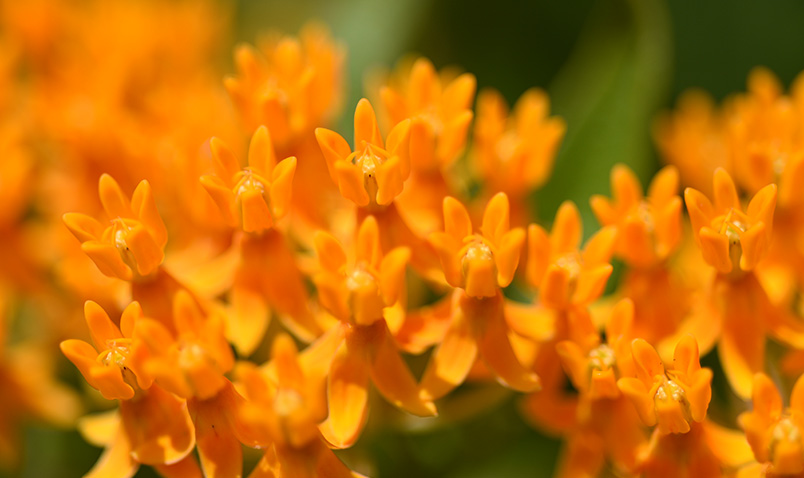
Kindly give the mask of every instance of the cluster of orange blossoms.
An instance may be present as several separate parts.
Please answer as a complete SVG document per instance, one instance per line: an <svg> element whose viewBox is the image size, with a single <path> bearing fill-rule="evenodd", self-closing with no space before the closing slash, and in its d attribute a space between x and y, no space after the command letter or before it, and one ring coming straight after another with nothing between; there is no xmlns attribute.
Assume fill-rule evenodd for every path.
<svg viewBox="0 0 804 478"><path fill-rule="evenodd" d="M624 165L611 172L611 197L593 196L589 204L602 227L584 242L579 211L571 201L560 206L549 231L534 222L529 195L547 181L566 127L542 90L527 90L512 109L493 89L477 93L474 75L439 72L423 57L397 71L355 106L353 142L329 128L342 104L345 51L321 26L308 26L296 37L274 35L234 52L235 73L221 82L212 60L225 32L225 19L215 2L4 2L0 46L0 204L0 450L0 462L11 467L19 456L17 423L23 415L78 428L87 441L105 449L88 478L125 478L146 464L165 477L241 477L245 450L257 449L261 458L249 477L358 477L334 451L359 443L376 390L384 401L410 415L434 418L466 382L521 391L521 411L529 424L564 441L556 476L733 477L804 477L804 377L804 311L800 299L804 260L804 78L786 95L770 72L754 70L747 91L716 108L703 93L690 93L655 127L656 142L669 165L657 173L645 195L637 177ZM714 372L700 365L700 356L716 351L732 399L744 413L707 418ZM80 394L55 380L56 343L90 386ZM118 407L78 418L83 408L100 409L105 399ZM26 312L35 325L12 328L11 320ZM424 354L425 370L412 372L410 357ZM624 266L605 297L614 261ZM768 360L767 337L772 338L779 360ZM509 298L512 283L531 300ZM358 462L359 472L372 474L371 466ZM164 32L182 30L183 42Z"/></svg>

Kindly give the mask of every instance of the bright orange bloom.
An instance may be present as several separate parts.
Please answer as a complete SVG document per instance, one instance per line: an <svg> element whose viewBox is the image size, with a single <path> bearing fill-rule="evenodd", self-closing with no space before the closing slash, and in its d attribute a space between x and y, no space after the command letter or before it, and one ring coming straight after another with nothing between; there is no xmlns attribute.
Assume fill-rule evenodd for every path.
<svg viewBox="0 0 804 478"><path fill-rule="evenodd" d="M601 295L613 268L609 262L615 242L617 231L614 227L605 227L593 235L587 242L583 251L579 251L581 236L581 220L576 206L568 201L562 204L558 211L549 236L539 225L531 224L528 229L528 261L526 271L527 278L531 285L540 289L540 301L543 306L553 309L562 309L571 306L586 306Z"/></svg>
<svg viewBox="0 0 804 478"><path fill-rule="evenodd" d="M501 288L510 284L515 273L524 239L524 231L520 228L510 230L508 222L509 209L507 196L500 192L488 202L479 232L474 232L468 213L461 203L450 197L444 200L444 213L445 231L431 234L430 239L439 253L446 278L449 284L457 288L450 299L449 328L431 358L421 382L421 395L428 399L437 399L447 394L465 380L479 355L496 378L508 387L521 391L533 391L540 387L539 378L522 365L512 349Z"/></svg>
<svg viewBox="0 0 804 478"><path fill-rule="evenodd" d="M185 458L192 450L195 444L195 435L192 422L185 402L153 384L153 378L144 365L148 353L132 334L136 326L147 319L143 318L139 305L135 302L128 306L121 317L119 329L101 307L90 301L85 304L85 315L95 347L79 340L67 340L61 343L61 350L77 367L90 385L99 390L106 399L120 399L120 439L108 442L110 452L96 465L97 473L109 466L113 469L123 461L130 467L138 463L157 465L173 464Z"/></svg>
<svg viewBox="0 0 804 478"><path fill-rule="evenodd" d="M622 393L631 400L645 425L656 426L660 434L689 433L691 422L701 422L705 419L708 406L711 399L711 370L700 367L697 341L692 336L685 336L676 346L672 368L666 369L654 348L642 339L635 339L632 344L632 348L636 371L636 377L623 377L616 382Z"/></svg>
<svg viewBox="0 0 804 478"><path fill-rule="evenodd" d="M784 408L782 398L773 382L765 374L759 373L754 376L752 396L753 411L741 413L738 419L739 424L743 428L757 462L766 465L763 476L772 477L804 476L804 412L804 377L799 377L792 390L789 407Z"/></svg>
<svg viewBox="0 0 804 478"><path fill-rule="evenodd" d="M410 118L411 152L411 167L415 170L428 170L444 168L454 162L465 145L467 132L473 116L471 108L477 82L473 75L465 73L449 81L439 78L432 63L424 58L419 58L413 63L408 75L396 84L392 81L389 85L382 87L380 91L385 113L389 119L390 126L395 126Z"/></svg>
<svg viewBox="0 0 804 478"><path fill-rule="evenodd" d="M513 280L526 234L522 228L509 229L509 204L507 196L503 193L498 193L487 203L479 233L474 232L468 211L459 201L449 196L443 202L445 231L431 234L429 239L438 252L447 282L453 287L463 288L468 296L473 298L494 297L498 294L500 288L508 286Z"/></svg>
<svg viewBox="0 0 804 478"><path fill-rule="evenodd" d="M316 136L327 163L329 174L337 184L342 195L361 207L371 206L376 207L388 206L403 189L403 183L410 173L410 121L403 121L394 127L383 142L374 111L368 100L362 99L357 106L354 118L354 153L350 148L346 140L336 132L322 128L316 129Z"/></svg>
<svg viewBox="0 0 804 478"><path fill-rule="evenodd" d="M694 234L705 260L722 274L728 274L734 271L747 271L753 269L768 250L770 243L777 188L773 184L765 186L753 197L745 211L743 211L734 183L728 173L723 169L717 169L714 175L714 205L699 191L689 188L685 189L685 198Z"/></svg>
<svg viewBox="0 0 804 478"><path fill-rule="evenodd" d="M247 233L260 233L273 227L275 223L286 215L290 207L293 178L296 166L296 157L290 157L278 162L268 129L261 125L252 136L248 157L248 166L242 169L231 150L218 138L214 138L210 141L214 170L214 175L201 176L201 183L215 202L229 225L233 227L239 227Z"/></svg>
<svg viewBox="0 0 804 478"><path fill-rule="evenodd" d="M555 156L567 126L561 118L549 116L550 105L548 95L543 91L535 88L525 92L516 103L513 114L509 116L508 107L501 94L491 89L482 91L478 97L477 116L474 131L472 156L479 176L489 191L501 191L518 200L544 184L551 173Z"/></svg>
<svg viewBox="0 0 804 478"><path fill-rule="evenodd" d="M274 34L259 42L257 50L247 45L240 45L235 52L235 62L238 72L236 76L225 78L224 84L243 118L248 130L253 131L260 125L267 125L276 141L284 151L288 144L311 132L316 127L327 122L338 109L342 92L342 73L345 54L342 46L334 42L325 28L318 25L309 25L301 31L298 39Z"/></svg>
<svg viewBox="0 0 804 478"><path fill-rule="evenodd" d="M611 180L612 200L599 195L592 196L590 204L599 222L604 226L617 226L617 236L615 253L631 266L644 268L652 266L666 259L678 246L681 239L681 216L682 202L678 195L678 173L674 166L665 167L654 178L649 189L647 198L643 196L642 188L632 171L626 165L618 164L612 169Z"/></svg>
<svg viewBox="0 0 804 478"><path fill-rule="evenodd" d="M110 223L106 228L96 219L81 213L69 213L64 215L64 223L82 244L82 249L95 263L105 275L125 280L140 279L151 275L156 272L164 258L163 249L167 241L167 230L157 210L148 181L140 181L130 201L112 177L105 174L100 177L99 187L100 199Z"/></svg>
<svg viewBox="0 0 804 478"><path fill-rule="evenodd" d="M322 392L326 379L326 369L319 360L316 364L316 346L300 355L289 335L280 334L274 340L271 350L272 360L261 369L250 363L239 364L237 371L247 399L239 409L240 418L253 430L260 446L268 449L250 478L299 476L311 478L321 476L347 477L354 476L325 444L317 425L327 417L327 398Z"/></svg>
<svg viewBox="0 0 804 478"><path fill-rule="evenodd" d="M372 215L363 221L358 231L353 258L349 259L340 242L328 233L321 231L316 234L315 245L321 269L313 278L318 288L320 303L341 322L318 340L323 343L331 341L336 344L328 378L329 417L321 426L321 431L328 442L336 448L349 447L356 441L366 421L368 409L368 385L371 380L385 398L398 407L420 416L432 416L436 414L436 408L429 399L419 399L417 383L400 356L387 322L396 323L402 321L405 268L410 252L405 248L397 248L384 255L381 250L378 226Z"/></svg>

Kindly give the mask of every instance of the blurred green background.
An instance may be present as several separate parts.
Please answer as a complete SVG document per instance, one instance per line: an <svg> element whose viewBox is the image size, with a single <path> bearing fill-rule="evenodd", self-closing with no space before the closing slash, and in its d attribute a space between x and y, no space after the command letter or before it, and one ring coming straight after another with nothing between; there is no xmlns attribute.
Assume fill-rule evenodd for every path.
<svg viewBox="0 0 804 478"><path fill-rule="evenodd" d="M743 90L749 69L758 65L768 66L787 86L804 67L804 3L798 0L707 2L692 0L576 0L571 2L499 0L493 2L461 0L346 0L298 0L291 2L243 0L233 6L235 23L232 42L253 42L259 32L274 28L294 34L307 19L322 19L348 47L349 92L341 131L348 131L352 109L363 92L364 73L373 66L391 67L403 55L414 52L431 58L438 68L452 64L477 75L479 87L496 87L512 103L532 85L549 91L554 113L567 119L568 128L551 182L536 196L540 217L548 223L560 201L574 199L584 214L587 232L595 226L586 201L592 193L608 193L608 173L613 163L626 162L645 180L659 167L650 136L651 121L660 110L671 107L679 93L690 87L702 87L719 100L730 93ZM375 408L369 429L356 448L342 455L351 464L373 460L378 477L551 477L560 444L528 427L516 414L517 397L488 390L470 390L465 400L485 401L483 413L454 417L450 425L430 430L381 426L381 417L401 418L385 408ZM27 478L80 476L93 465L101 451L86 444L77 433L57 431L36 424L26 428L22 476ZM228 47L220 61L231 63ZM148 470L141 470L137 476L155 476Z"/></svg>

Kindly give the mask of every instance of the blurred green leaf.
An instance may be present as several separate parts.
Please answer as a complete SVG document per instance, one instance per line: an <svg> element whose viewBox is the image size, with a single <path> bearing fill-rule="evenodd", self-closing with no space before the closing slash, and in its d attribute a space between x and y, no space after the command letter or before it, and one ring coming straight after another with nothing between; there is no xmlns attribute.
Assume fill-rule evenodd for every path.
<svg viewBox="0 0 804 478"><path fill-rule="evenodd" d="M614 163L623 162L629 164L644 182L655 169L655 160L651 151L650 124L668 89L672 59L671 35L668 15L663 0L601 0L594 8L573 55L554 80L550 90L554 112L566 119L568 130L558 157L553 177L537 196L539 216L550 222L561 202L567 199L575 201L581 210L587 235L598 227L587 204L590 194L608 192L609 172Z"/></svg>

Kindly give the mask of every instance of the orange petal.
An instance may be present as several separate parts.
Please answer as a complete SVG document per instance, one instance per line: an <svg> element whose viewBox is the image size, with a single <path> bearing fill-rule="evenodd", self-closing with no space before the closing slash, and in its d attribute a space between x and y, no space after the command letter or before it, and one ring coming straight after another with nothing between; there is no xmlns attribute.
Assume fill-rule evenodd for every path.
<svg viewBox="0 0 804 478"><path fill-rule="evenodd" d="M679 184L679 178L678 169L672 165L668 165L663 168L656 174L651 182L648 192L648 197L651 204L657 206L667 203L677 195Z"/></svg>
<svg viewBox="0 0 804 478"><path fill-rule="evenodd" d="M725 234L719 234L708 227L702 227L699 232L701 252L706 262L716 268L721 274L729 274L732 270L732 262L730 256L730 247L729 240Z"/></svg>
<svg viewBox="0 0 804 478"><path fill-rule="evenodd" d="M463 238L472 234L472 224L468 212L461 202L452 197L446 197L443 201L443 207L445 232L460 242L463 241Z"/></svg>
<svg viewBox="0 0 804 478"><path fill-rule="evenodd" d="M224 221L230 226L236 226L237 222L236 218L238 214L235 208L235 196L232 190L224 184L224 183L218 176L206 175L200 178L200 182L218 208L222 213Z"/></svg>
<svg viewBox="0 0 804 478"><path fill-rule="evenodd" d="M498 290L497 279L495 272L495 265L493 261L482 259L472 259L464 258L465 289L468 296L477 298L486 297L492 297L496 295Z"/></svg>
<svg viewBox="0 0 804 478"><path fill-rule="evenodd" d="M114 246L96 241L84 242L81 247L82 251L92 260L101 272L108 277L117 278L128 281L132 279L133 275L131 269L123 261L118 251Z"/></svg>
<svg viewBox="0 0 804 478"><path fill-rule="evenodd" d="M179 461L189 454L195 445L194 427L184 400L179 399L154 385L137 400L120 401L120 410L124 429L132 446L131 457L145 464L171 464Z"/></svg>
<svg viewBox="0 0 804 478"><path fill-rule="evenodd" d="M248 189L239 194L238 199L242 221L243 230L248 233L258 233L270 228L273 226L273 218L262 192L256 189Z"/></svg>
<svg viewBox="0 0 804 478"><path fill-rule="evenodd" d="M665 369L662 361L655 349L646 341L642 339L635 339L632 343L632 351L635 361L642 373L641 377L645 382L649 383L653 382L653 378L658 375L662 377L665 373Z"/></svg>
<svg viewBox="0 0 804 478"><path fill-rule="evenodd" d="M380 205L388 205L402 192L404 185L403 169L399 156L394 156L377 167L375 171L375 175L377 186L376 202Z"/></svg>
<svg viewBox="0 0 804 478"><path fill-rule="evenodd" d="M500 238L495 258L498 273L497 276L497 282L500 287L507 287L512 281L518 265L523 244L525 240L525 231L521 228L517 228L507 232Z"/></svg>
<svg viewBox="0 0 804 478"><path fill-rule="evenodd" d="M575 290L572 297L572 302L576 304L587 304L595 300L600 296L605 288L606 283L613 270L612 266L608 264L604 264L593 268L582 270L578 276Z"/></svg>
<svg viewBox="0 0 804 478"><path fill-rule="evenodd" d="M540 301L544 306L555 309L565 307L569 298L569 284L570 276L567 270L557 265L553 264L548 267L540 286Z"/></svg>
<svg viewBox="0 0 804 478"><path fill-rule="evenodd" d="M382 337L376 339L380 342L372 349L370 371L373 382L382 395L390 402L396 406L418 416L428 417L437 415L435 406L431 401L420 399L418 385L401 357L390 333L383 323L382 328Z"/></svg>
<svg viewBox="0 0 804 478"><path fill-rule="evenodd" d="M550 253L550 241L546 232L539 226L535 224L531 224L528 228L528 261L526 265L526 275L531 286L536 287L540 286L549 263Z"/></svg>
<svg viewBox="0 0 804 478"><path fill-rule="evenodd" d="M409 87L409 103L413 112L421 112L434 105L437 100L439 81L433 65L427 58L418 58L411 69Z"/></svg>
<svg viewBox="0 0 804 478"><path fill-rule="evenodd" d="M405 120L396 125L387 136L387 147L390 154L394 157L399 158L399 174L402 181L408 178L410 171L412 153L411 151L412 145L411 134L412 122L409 120Z"/></svg>
<svg viewBox="0 0 804 478"><path fill-rule="evenodd" d="M214 398L204 401L191 399L188 404L195 428L197 446L201 463L205 478L225 478L232 477L237 478L242 476L243 459L241 446L233 431L224 407L220 400Z"/></svg>
<svg viewBox="0 0 804 478"><path fill-rule="evenodd" d="M340 161L334 164L334 175L340 191L343 197L352 201L359 206L363 207L368 205L371 199L368 194L364 182L364 176L363 172L359 167L343 161Z"/></svg>
<svg viewBox="0 0 804 478"><path fill-rule="evenodd" d="M432 354L420 384L420 395L423 400L435 400L445 395L458 386L465 380L475 361L478 351L478 345L470 325L463 313L458 309L453 312L453 321L443 340Z"/></svg>
<svg viewBox="0 0 804 478"><path fill-rule="evenodd" d="M800 412L804 412L804 374L796 380L793 389L791 393L790 404L790 409L796 410Z"/></svg>
<svg viewBox="0 0 804 478"><path fill-rule="evenodd" d="M227 337L235 347L239 355L246 357L252 354L261 343L270 322L270 311L260 294L247 288L235 286L231 291L231 311L227 316L228 320L227 327Z"/></svg>
<svg viewBox="0 0 804 478"><path fill-rule="evenodd" d="M467 110L461 113L444 125L436 151L436 155L443 162L445 166L454 161L466 144L466 138L473 116L472 112Z"/></svg>
<svg viewBox="0 0 804 478"><path fill-rule="evenodd" d="M136 188L132 196L131 207L135 216L147 226L149 231L160 248L164 247L168 239L166 227L158 211L152 192L151 186L147 180L142 180Z"/></svg>
<svg viewBox="0 0 804 478"><path fill-rule="evenodd" d="M122 191L117 182L109 174L104 174L100 177L99 184L99 193L101 202L106 212L110 219L114 219L119 217L124 218L129 218L133 217L130 201Z"/></svg>
<svg viewBox="0 0 804 478"><path fill-rule="evenodd" d="M432 125L425 119L421 117L412 118L409 131L410 143L409 153L412 161L418 169L426 169L431 168L436 164L434 156L436 148L435 143L435 135Z"/></svg>
<svg viewBox="0 0 804 478"><path fill-rule="evenodd" d="M93 342L98 350L103 350L109 347L107 342L122 338L122 334L119 329L111 320L101 306L92 301L86 301L84 305L84 315L88 325Z"/></svg>
<svg viewBox="0 0 804 478"><path fill-rule="evenodd" d="M574 386L583 393L588 389L588 361L586 355L578 344L568 340L564 340L556 344L556 351L561 360L562 365L567 374L571 379Z"/></svg>
<svg viewBox="0 0 804 478"><path fill-rule="evenodd" d="M761 327L753 317L741 317L737 322L733 316L728 323L724 326L718 348L719 356L726 376L732 388L739 397L746 399L751 396L752 378L755 373L761 371L764 365L765 335Z"/></svg>
<svg viewBox="0 0 804 478"><path fill-rule="evenodd" d="M126 243L136 263L138 273L142 276L146 276L156 271L164 259L164 253L160 245L155 242L154 238L146 228L142 224L138 224L130 229L126 238Z"/></svg>
<svg viewBox="0 0 804 478"><path fill-rule="evenodd" d="M397 302L403 294L405 283L405 269L411 255L409 248L404 247L400 247L394 249L383 257L380 267L381 290L385 304L393 304Z"/></svg>
<svg viewBox="0 0 804 478"><path fill-rule="evenodd" d="M355 249L356 253L356 262L368 264L373 269L379 267L381 260L382 254L379 235L379 229L377 221L374 216L367 216L362 222L358 231Z"/></svg>
<svg viewBox="0 0 804 478"><path fill-rule="evenodd" d="M617 229L612 226L607 226L596 232L587 242L582 253L582 259L584 263L588 265L605 264L609 262L612 254L617 236Z"/></svg>
<svg viewBox="0 0 804 478"><path fill-rule="evenodd" d="M434 232L429 235L428 240L438 254L447 283L454 287L463 287L464 283L461 260L459 253L462 241L445 232Z"/></svg>
<svg viewBox="0 0 804 478"><path fill-rule="evenodd" d="M638 204L643 199L643 192L639 181L628 166L621 164L616 164L613 168L611 174L612 195L620 206L624 208L630 208Z"/></svg>
<svg viewBox="0 0 804 478"><path fill-rule="evenodd" d="M564 252L576 250L580 244L582 226L579 212L575 204L570 201L565 201L559 208L552 227L550 240L553 251Z"/></svg>
<svg viewBox="0 0 804 478"><path fill-rule="evenodd" d="M685 188L684 197L687 208L689 214L693 232L697 241L701 228L710 226L710 222L714 214L713 206L707 197L697 190L690 188Z"/></svg>
<svg viewBox="0 0 804 478"><path fill-rule="evenodd" d="M714 184L713 188L714 204L717 211L726 211L732 208L739 210L741 209L739 199L735 185L731 177L725 169L721 167L716 169L714 173Z"/></svg>
<svg viewBox="0 0 804 478"><path fill-rule="evenodd" d="M766 232L766 227L764 223L758 223L751 227L740 236L740 243L742 250L740 261L740 269L746 271L754 269L767 251L769 247L768 240L769 236Z"/></svg>
<svg viewBox="0 0 804 478"><path fill-rule="evenodd" d="M212 152L214 173L224 181L228 183L235 174L241 169L238 161L234 154L222 140L216 137L210 138L210 147Z"/></svg>
<svg viewBox="0 0 804 478"><path fill-rule="evenodd" d="M509 226L509 205L508 196L501 192L496 194L489 201L484 212L481 228L481 233L495 245L499 245L503 235L508 232Z"/></svg>
<svg viewBox="0 0 804 478"><path fill-rule="evenodd" d="M375 113L373 108L368 100L364 98L358 102L354 117L355 141L355 149L361 149L364 141L382 148L384 146L377 122Z"/></svg>
<svg viewBox="0 0 804 478"><path fill-rule="evenodd" d="M685 391L689 403L692 419L697 422L703 422L706 417L708 406L711 400L712 393L711 388L712 373L710 369L703 368L690 375L690 382Z"/></svg>
<svg viewBox="0 0 804 478"><path fill-rule="evenodd" d="M630 377L626 377L618 380L617 385L620 390L633 404L643 423L647 426L655 426L657 422L656 415L654 411L654 404L653 397L649 396L648 391L643 382L636 378Z"/></svg>
<svg viewBox="0 0 804 478"><path fill-rule="evenodd" d="M317 231L314 236L314 242L317 255L320 263L323 268L332 272L340 272L341 268L346 265L346 254L339 241L330 234L323 231Z"/></svg>
<svg viewBox="0 0 804 478"><path fill-rule="evenodd" d="M260 126L253 134L249 145L248 154L248 165L254 170L271 176L273 169L277 162L272 141L268 129L264 126Z"/></svg>
<svg viewBox="0 0 804 478"><path fill-rule="evenodd" d="M590 198L590 206L599 223L604 226L616 223L619 219L617 210L609 199L601 195L592 195Z"/></svg>
<svg viewBox="0 0 804 478"><path fill-rule="evenodd" d="M271 176L270 197L271 206L274 218L277 219L284 217L289 211L292 197L292 185L296 169L297 161L295 157L291 156L281 161L274 169Z"/></svg>
<svg viewBox="0 0 804 478"><path fill-rule="evenodd" d="M97 240L102 236L104 229L102 225L95 219L82 213L66 213L62 218L64 223L76 238L82 242Z"/></svg>
<svg viewBox="0 0 804 478"><path fill-rule="evenodd" d="M335 168L335 164L342 161L351 154L351 149L345 139L336 132L323 128L317 128L315 131L316 138L327 164L327 168L331 177L336 181Z"/></svg>
<svg viewBox="0 0 804 478"><path fill-rule="evenodd" d="M329 415L326 421L320 425L320 430L327 441L335 448L346 448L351 446L358 438L366 421L368 410L368 396L369 374L368 366L359 349L353 349L350 344L345 343L339 349L332 363L328 379L328 393Z"/></svg>
<svg viewBox="0 0 804 478"><path fill-rule="evenodd" d="M762 373L756 373L752 379L752 390L751 397L753 404L753 413L757 414L763 417L774 419L780 415L783 407L782 402L782 398L774 384L766 374Z"/></svg>
<svg viewBox="0 0 804 478"><path fill-rule="evenodd" d="M630 331L631 325L633 323L634 311L634 304L632 300L628 298L624 298L616 303L610 315L610 317L606 325L606 338L609 344L614 344L617 338L627 335Z"/></svg>
<svg viewBox="0 0 804 478"><path fill-rule="evenodd" d="M123 430L121 428L117 433L115 439L105 450L91 470L83 477L88 478L129 478L134 476L139 468L139 463L132 458L130 445Z"/></svg>

